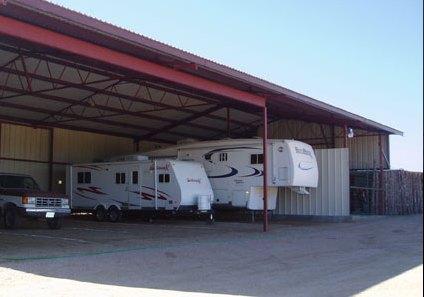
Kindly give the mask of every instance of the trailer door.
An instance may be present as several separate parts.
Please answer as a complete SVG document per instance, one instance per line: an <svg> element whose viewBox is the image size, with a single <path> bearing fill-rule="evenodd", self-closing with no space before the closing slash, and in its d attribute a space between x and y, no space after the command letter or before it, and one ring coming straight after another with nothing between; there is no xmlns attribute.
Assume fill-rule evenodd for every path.
<svg viewBox="0 0 424 297"><path fill-rule="evenodd" d="M128 197L128 208L131 209L141 209L141 169L139 165L135 164L133 165L128 166L128 177L129 177L127 189Z"/></svg>

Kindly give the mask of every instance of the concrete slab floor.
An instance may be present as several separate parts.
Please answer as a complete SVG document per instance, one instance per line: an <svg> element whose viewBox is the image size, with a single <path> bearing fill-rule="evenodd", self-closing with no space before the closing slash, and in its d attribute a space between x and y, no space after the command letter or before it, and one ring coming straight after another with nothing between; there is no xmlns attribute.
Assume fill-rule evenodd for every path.
<svg viewBox="0 0 424 297"><path fill-rule="evenodd" d="M364 296L422 296L422 236L422 216L394 216L356 220L344 223L273 222L269 233L262 233L260 223L218 222L211 226L199 221L170 220L147 223L137 220L130 220L120 223L98 223L85 218L73 218L66 221L62 230L49 230L43 224L29 223L17 230L0 229L0 296L200 296L212 294L223 295L268 296L350 296L360 294Z"/></svg>

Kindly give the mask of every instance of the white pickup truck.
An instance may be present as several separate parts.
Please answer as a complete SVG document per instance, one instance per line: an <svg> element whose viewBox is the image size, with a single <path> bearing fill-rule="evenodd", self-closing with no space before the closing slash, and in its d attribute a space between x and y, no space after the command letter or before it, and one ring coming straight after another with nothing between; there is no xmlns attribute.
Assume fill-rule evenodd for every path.
<svg viewBox="0 0 424 297"><path fill-rule="evenodd" d="M0 173L0 220L4 225L8 229L16 228L19 224L20 218L26 217L31 218L44 218L51 229L59 229L61 226L61 218L70 214L70 210L67 197L63 194L41 191L38 185L32 177L28 175Z"/></svg>

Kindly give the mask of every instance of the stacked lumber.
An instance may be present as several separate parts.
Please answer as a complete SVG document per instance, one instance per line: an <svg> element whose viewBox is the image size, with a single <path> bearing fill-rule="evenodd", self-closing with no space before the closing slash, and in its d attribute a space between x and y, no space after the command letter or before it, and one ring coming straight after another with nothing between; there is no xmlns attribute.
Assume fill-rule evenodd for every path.
<svg viewBox="0 0 424 297"><path fill-rule="evenodd" d="M380 175L378 170L362 170L360 171L351 171L350 181L351 189L350 193L351 201L351 214L373 214L396 215L416 214L423 212L423 173L419 172L411 172L403 170L383 170L383 181L381 186L378 178Z"/></svg>

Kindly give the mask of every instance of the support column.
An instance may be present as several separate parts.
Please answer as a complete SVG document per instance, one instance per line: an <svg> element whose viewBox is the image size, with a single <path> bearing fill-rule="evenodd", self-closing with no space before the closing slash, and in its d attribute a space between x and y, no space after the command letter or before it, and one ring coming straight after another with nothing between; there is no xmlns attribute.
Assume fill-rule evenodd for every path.
<svg viewBox="0 0 424 297"><path fill-rule="evenodd" d="M379 204L378 202L379 207L378 212L379 210L379 214L384 214L385 210L385 203L384 198L383 183L384 167L383 162L384 164L384 159L382 141L382 136L380 133L378 136L379 157L379 184L378 188L379 188L378 194L379 200Z"/></svg>
<svg viewBox="0 0 424 297"><path fill-rule="evenodd" d="M0 161L1 163L1 158L2 144L2 122L0 122Z"/></svg>
<svg viewBox="0 0 424 297"><path fill-rule="evenodd" d="M263 232L267 232L268 228L268 200L267 193L268 191L267 186L268 188L267 179L267 165L268 161L267 154L267 140L268 136L267 121L268 123L267 116L267 106L263 107Z"/></svg>
<svg viewBox="0 0 424 297"><path fill-rule="evenodd" d="M135 152L138 153L140 149L140 141L138 139L134 139L133 143L134 149Z"/></svg>
<svg viewBox="0 0 424 297"><path fill-rule="evenodd" d="M228 138L232 137L230 135L230 110L227 106L226 110L227 114L226 120L227 118L227 136Z"/></svg>
<svg viewBox="0 0 424 297"><path fill-rule="evenodd" d="M50 129L49 130L49 172L49 191L52 191L53 187L53 170L54 152L54 129L52 128Z"/></svg>
<svg viewBox="0 0 424 297"><path fill-rule="evenodd" d="M348 129L347 125L344 125L343 128L343 148L347 148L348 146L348 140L347 129Z"/></svg>

